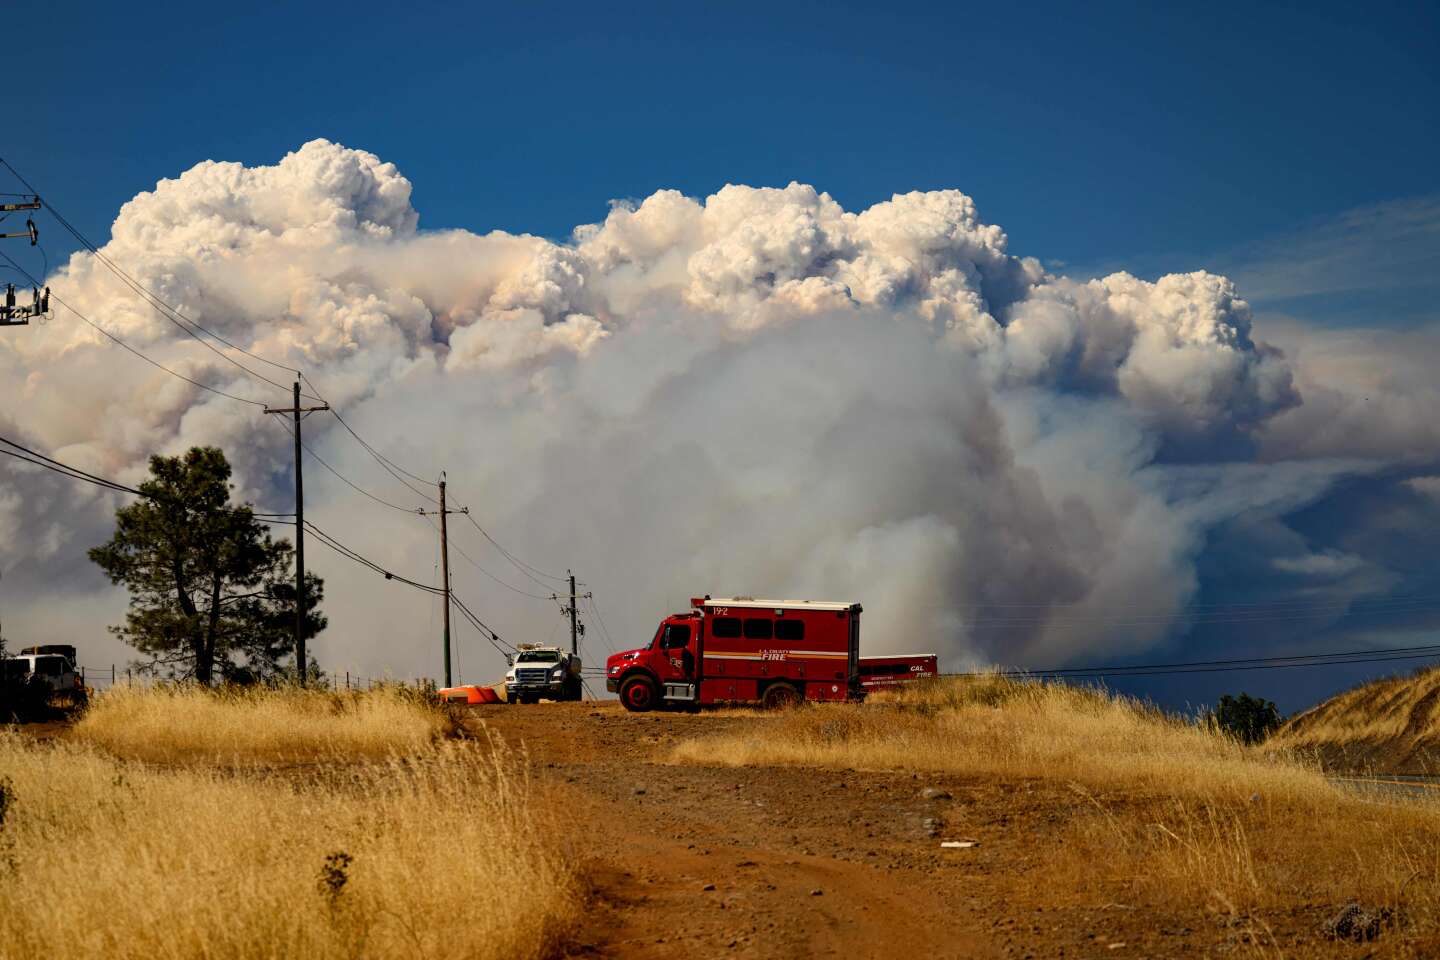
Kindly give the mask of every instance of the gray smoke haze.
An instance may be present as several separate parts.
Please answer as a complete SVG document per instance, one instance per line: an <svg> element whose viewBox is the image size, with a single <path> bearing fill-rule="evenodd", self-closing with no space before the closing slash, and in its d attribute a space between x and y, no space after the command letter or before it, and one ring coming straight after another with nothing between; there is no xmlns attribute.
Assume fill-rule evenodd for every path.
<svg viewBox="0 0 1440 960"><path fill-rule="evenodd" d="M805 184L776 189L728 186L702 201L663 190L557 242L502 233L421 232L406 178L374 155L315 140L269 168L205 162L123 206L103 252L189 316L259 354L303 367L351 423L390 458L423 476L447 469L453 492L503 545L549 574L573 567L594 592L618 647L645 640L658 617L703 592L862 600L868 651L941 650L947 665L1055 665L1143 653L1184 639L1209 553L1244 538L1277 597L1346 582L1348 598L1380 597L1407 584L1378 547L1357 550L1292 531L1287 518L1320 504L1343 483L1380 476L1407 497L1436 500L1435 388L1418 353L1286 327L1284 352L1257 339L1249 306L1228 280L1205 272L1073 282L1009 251L1006 235L957 190L904 194L855 214ZM242 495L270 511L290 510L290 435L253 408L201 391L122 352L62 308L54 321L0 341L0 370L17 389L2 418L7 432L80 467L135 483L149 454L215 443L232 457ZM103 630L125 607L83 556L109 534L116 498L7 461L0 498L6 635L23 642L73 636L94 663L128 658ZM326 577L331 627L317 646L325 668L418 676L438 670L438 608L429 600L312 546L311 565ZM48 280L59 296L150 356L220 390L277 404L289 398L204 351L82 252ZM341 540L406 575L435 582L436 533L425 520L373 504L312 462L306 467L307 515ZM451 561L458 593L508 641L548 639L562 627L555 605L498 585L457 554ZM305 425L315 452L362 487L406 507L422 506L326 416ZM457 518L454 542L486 571L525 593L545 593ZM489 678L501 659L466 628L460 634L466 675ZM606 650L592 619L589 659ZM238 356L285 383L289 375Z"/></svg>

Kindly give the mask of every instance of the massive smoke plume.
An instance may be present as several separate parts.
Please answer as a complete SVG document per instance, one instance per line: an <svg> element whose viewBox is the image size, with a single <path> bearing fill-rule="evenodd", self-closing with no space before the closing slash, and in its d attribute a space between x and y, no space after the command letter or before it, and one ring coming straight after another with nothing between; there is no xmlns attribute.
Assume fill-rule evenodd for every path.
<svg viewBox="0 0 1440 960"><path fill-rule="evenodd" d="M1255 337L1250 307L1227 279L1204 272L1073 281L1009 250L1007 237L958 190L903 194L854 214L812 187L726 187L702 201L667 190L611 210L564 242L497 232L421 231L405 177L367 152L314 140L269 168L207 161L124 204L103 253L188 316L257 354L303 368L348 421L392 460L424 476L448 470L452 490L496 539L547 574L573 567L594 592L617 645L643 640L656 619L698 592L860 599L869 650L940 649L949 667L992 662L1043 666L1139 654L1185 638L1208 554L1245 535L1277 598L1322 587L1349 597L1383 596L1406 581L1382 559L1293 533L1286 521L1346 482L1385 474L1417 501L1434 501L1435 420L1401 410L1380 429L1351 388L1347 354L1290 331L1315 371ZM290 509L290 435L254 408L201 390L128 355L62 308L53 322L4 339L0 367L13 388L4 429L72 464L134 483L149 454L215 443L236 463L241 494L266 510ZM65 632L105 662L126 656L100 627L119 620L124 604L83 558L109 531L115 498L9 462L0 503L7 634L26 641ZM433 675L438 661L434 603L313 547L311 564L327 577L331 628L317 646L327 668ZM280 404L289 398L195 343L83 251L48 279L62 299L137 349L198 381L235 395ZM350 545L419 580L434 577L435 533L426 521L369 500L310 462L308 515ZM470 524L453 521L460 595L509 641L548 639L560 624L554 603L527 597L559 586L511 567ZM329 418L305 424L314 451L356 484L405 508L423 506ZM500 658L471 633L461 635L467 674L491 676ZM288 383L289 374L229 350L255 371ZM591 622L590 658L605 651L599 624Z"/></svg>

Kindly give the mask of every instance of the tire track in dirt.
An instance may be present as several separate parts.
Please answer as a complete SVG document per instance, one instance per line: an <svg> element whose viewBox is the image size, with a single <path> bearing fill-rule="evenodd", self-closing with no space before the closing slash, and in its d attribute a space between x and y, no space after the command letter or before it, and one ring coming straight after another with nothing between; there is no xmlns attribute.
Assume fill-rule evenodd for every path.
<svg viewBox="0 0 1440 960"><path fill-rule="evenodd" d="M757 719L674 715L632 716L609 710L563 708L543 716L553 705L487 711L486 725L512 743L522 741L562 808L571 813L584 838L575 846L594 898L574 951L579 956L657 958L728 955L743 957L885 956L972 957L999 956L984 937L966 929L945 900L892 853L889 822L877 832L875 820L860 818L844 828L857 811L850 796L823 798L840 780L823 772L777 768L745 769L669 765L659 762L677 738ZM921 816L900 828L919 835ZM905 777L904 793L915 793Z"/></svg>

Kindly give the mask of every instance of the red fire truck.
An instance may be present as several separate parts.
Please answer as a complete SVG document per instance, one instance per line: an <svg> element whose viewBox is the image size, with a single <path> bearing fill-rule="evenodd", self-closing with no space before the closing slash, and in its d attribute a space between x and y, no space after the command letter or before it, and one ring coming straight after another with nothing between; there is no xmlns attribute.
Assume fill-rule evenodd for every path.
<svg viewBox="0 0 1440 960"><path fill-rule="evenodd" d="M720 703L760 703L771 709L803 701L860 699L864 694L859 646L860 603L754 599L749 597L713 599L708 597L691 599L693 611L664 618L648 646L610 656L606 666L606 690L617 693L627 710L644 711L663 706L695 707Z"/></svg>
<svg viewBox="0 0 1440 960"><path fill-rule="evenodd" d="M915 680L932 678L938 675L938 656L934 654L902 654L895 655L863 657L859 659L860 686L867 691L892 687Z"/></svg>

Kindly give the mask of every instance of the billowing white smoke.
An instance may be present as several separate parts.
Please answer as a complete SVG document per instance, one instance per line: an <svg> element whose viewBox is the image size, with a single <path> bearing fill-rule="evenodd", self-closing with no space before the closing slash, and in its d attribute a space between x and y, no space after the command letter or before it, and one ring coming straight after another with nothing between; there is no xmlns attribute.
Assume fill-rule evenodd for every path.
<svg viewBox="0 0 1440 960"><path fill-rule="evenodd" d="M1283 511L1319 494L1337 468L1296 462L1255 473L1214 462L1245 458L1268 420L1300 403L1286 358L1251 339L1251 311L1225 278L1204 273L1073 282L1009 252L1006 236L957 191L904 194L855 214L808 186L728 187L701 201L663 190L558 243L530 236L419 231L408 180L374 155L315 140L271 167L205 162L124 205L104 253L190 317L259 354L303 367L354 425L394 460L425 475L448 469L452 487L503 544L549 573L574 566L595 592L618 643L631 643L694 593L829 597L864 601L870 650L941 649L950 664L1055 662L1144 650L1168 638L1196 586L1195 559L1213 525L1247 511ZM220 444L237 464L240 492L267 510L289 510L289 437L255 408L204 392L140 362L62 310L54 323L5 338L0 364L14 390L5 429L73 464L135 482L149 453ZM98 623L118 621L124 598L103 592L82 551L107 536L114 499L11 465L0 511L7 567L80 605L66 625L97 645ZM312 562L327 578L332 627L319 649L331 667L434 673L433 605L312 546ZM226 393L282 404L289 394L250 379L185 336L84 253L49 279L60 297L146 354ZM311 515L328 531L404 573L432 576L435 532L421 519L375 505L313 465L306 469ZM559 622L554 606L499 587L456 557L459 592L508 640L547 639ZM420 505L326 417L305 425L317 453L360 484L407 507ZM548 593L500 559L462 518L452 520L457 544L489 570L530 593ZM9 634L46 630L39 601L17 613L10 590ZM257 371L288 385L290 374L231 352Z"/></svg>

